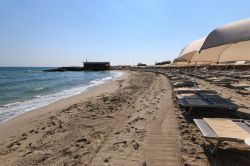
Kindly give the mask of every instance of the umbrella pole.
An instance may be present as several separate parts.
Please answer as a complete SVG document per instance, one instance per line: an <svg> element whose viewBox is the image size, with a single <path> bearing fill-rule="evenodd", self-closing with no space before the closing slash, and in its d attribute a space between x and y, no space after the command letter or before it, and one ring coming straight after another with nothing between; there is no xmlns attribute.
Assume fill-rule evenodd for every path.
<svg viewBox="0 0 250 166"><path fill-rule="evenodd" d="M196 89L196 83L197 71L197 62L195 62L195 74L194 87L195 91Z"/></svg>

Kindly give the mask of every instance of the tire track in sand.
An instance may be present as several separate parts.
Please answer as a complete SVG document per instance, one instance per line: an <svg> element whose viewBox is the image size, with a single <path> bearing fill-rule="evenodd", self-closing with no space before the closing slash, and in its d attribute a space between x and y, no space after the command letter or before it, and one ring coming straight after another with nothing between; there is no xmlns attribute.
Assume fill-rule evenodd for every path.
<svg viewBox="0 0 250 166"><path fill-rule="evenodd" d="M176 115L174 111L175 110L172 98L172 94L171 88L169 82L166 77L163 83L158 86L166 86L167 90L161 100L160 107L158 113L157 111L154 120L150 124L147 135L145 139L145 146L144 153L147 165L154 166L158 165L165 166L169 165L170 166L180 166L180 160L179 156L180 152L180 145L181 145L180 141L181 139L178 132L178 124Z"/></svg>
<svg viewBox="0 0 250 166"><path fill-rule="evenodd" d="M138 97L134 104L124 109L112 131L109 135L99 151L95 156L90 164L94 166L104 165L113 165L117 166L136 165L148 166L155 165L170 165L172 166L179 165L179 160L178 155L180 151L179 145L180 139L177 128L177 123L175 115L171 92L171 88L167 80L167 78L162 75L158 75L151 78L155 80L152 85Z"/></svg>

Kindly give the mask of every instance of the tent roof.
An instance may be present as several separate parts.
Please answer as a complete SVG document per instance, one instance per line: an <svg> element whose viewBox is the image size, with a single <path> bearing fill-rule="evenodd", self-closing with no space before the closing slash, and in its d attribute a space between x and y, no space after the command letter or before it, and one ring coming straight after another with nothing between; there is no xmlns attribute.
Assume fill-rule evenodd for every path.
<svg viewBox="0 0 250 166"><path fill-rule="evenodd" d="M234 22L223 26L214 30L209 34L201 48L201 50L223 45L227 44L240 42L243 41L250 40L250 18L248 19L246 19Z"/></svg>

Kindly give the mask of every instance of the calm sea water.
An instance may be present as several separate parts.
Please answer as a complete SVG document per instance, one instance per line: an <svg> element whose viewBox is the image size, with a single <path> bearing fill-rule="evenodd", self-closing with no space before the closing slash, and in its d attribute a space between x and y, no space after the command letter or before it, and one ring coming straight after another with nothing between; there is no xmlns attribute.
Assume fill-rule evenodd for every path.
<svg viewBox="0 0 250 166"><path fill-rule="evenodd" d="M0 67L0 122L5 121L15 116L28 111L45 106L58 100L78 94L84 92L86 89L120 77L123 74L120 72L109 71L89 72L43 72L41 71L49 68L35 68L7 67Z"/></svg>

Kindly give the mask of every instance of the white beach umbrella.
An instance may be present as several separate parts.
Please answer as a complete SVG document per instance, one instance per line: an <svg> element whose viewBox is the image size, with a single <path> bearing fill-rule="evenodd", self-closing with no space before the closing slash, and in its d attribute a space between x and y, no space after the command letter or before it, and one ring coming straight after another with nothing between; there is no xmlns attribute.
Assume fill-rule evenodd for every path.
<svg viewBox="0 0 250 166"><path fill-rule="evenodd" d="M177 59L177 61L186 62L190 62L193 57L200 49L204 42L206 38L207 37L203 37L203 38L198 39L192 42L182 49L181 53L180 54Z"/></svg>
<svg viewBox="0 0 250 166"><path fill-rule="evenodd" d="M193 60L194 61L209 61L213 63L219 63L237 61L249 61L250 59L250 50L249 48L250 44L249 39L250 41L250 19L246 19L238 21L223 26L214 30L209 34L201 47L199 54L195 55Z"/></svg>

